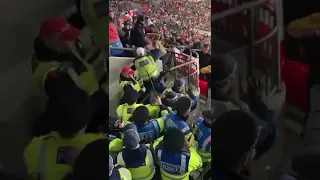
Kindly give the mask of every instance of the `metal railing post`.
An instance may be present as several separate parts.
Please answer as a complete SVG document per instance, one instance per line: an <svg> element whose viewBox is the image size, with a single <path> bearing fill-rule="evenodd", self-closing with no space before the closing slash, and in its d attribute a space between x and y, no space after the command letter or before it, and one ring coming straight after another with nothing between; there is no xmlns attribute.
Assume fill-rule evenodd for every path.
<svg viewBox="0 0 320 180"><path fill-rule="evenodd" d="M280 51L281 37L281 33L280 29L282 26L281 22L282 6L282 2L277 0L276 1L276 25L278 29L277 34L277 46L276 50L277 52L276 56L277 60L276 69L277 76L276 78L277 90L280 90L281 86L281 56Z"/></svg>
<svg viewBox="0 0 320 180"><path fill-rule="evenodd" d="M253 77L253 71L254 65L253 60L254 62L254 44L255 40L254 19L254 9L252 8L248 10L248 25L247 23L248 40L249 48L247 49L248 59L248 64L247 73L248 77Z"/></svg>

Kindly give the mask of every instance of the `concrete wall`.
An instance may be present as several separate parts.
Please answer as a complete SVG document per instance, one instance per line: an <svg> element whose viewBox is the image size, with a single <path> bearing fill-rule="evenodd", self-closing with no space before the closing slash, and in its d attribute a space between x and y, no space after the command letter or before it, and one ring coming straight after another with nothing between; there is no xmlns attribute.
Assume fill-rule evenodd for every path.
<svg viewBox="0 0 320 180"><path fill-rule="evenodd" d="M0 3L1 7L0 16L1 25L0 36L1 36L0 47L1 51L0 56L0 82L1 86L0 93L0 104L1 110L0 121L7 121L19 108L23 104L27 101L32 91L31 84L31 72L29 60L30 60L32 51L32 44L33 38L37 35L40 22L48 17L58 15L66 9L72 1L60 0L31 0L25 1L11 0Z"/></svg>
<svg viewBox="0 0 320 180"><path fill-rule="evenodd" d="M74 0L30 0L26 1L14 0L8 1L0 1L0 20L1 24L0 33L0 87L0 124L0 163L4 165L4 170L11 173L23 175L24 169L22 154L24 147L28 142L29 138L27 133L28 122L34 119L38 113L37 104L33 98L30 98L33 92L32 90L30 60L32 52L32 43L35 36L37 35L39 27L41 21L49 17L58 15L73 3Z"/></svg>

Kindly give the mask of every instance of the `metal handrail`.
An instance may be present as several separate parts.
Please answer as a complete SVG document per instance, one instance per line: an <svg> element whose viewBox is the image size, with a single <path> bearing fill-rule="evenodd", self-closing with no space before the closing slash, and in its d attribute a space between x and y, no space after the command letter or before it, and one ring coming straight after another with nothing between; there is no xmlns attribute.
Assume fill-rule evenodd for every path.
<svg viewBox="0 0 320 180"><path fill-rule="evenodd" d="M114 47L109 47L109 50L126 50L133 51L136 49L132 48L128 48L122 47L124 48Z"/></svg>
<svg viewBox="0 0 320 180"><path fill-rule="evenodd" d="M255 0L257 1L250 2L228 10L224 10L224 11L218 13L211 16L211 22L213 22L219 20L228 16L234 15L243 11L246 10L253 8L260 5L261 4L267 0Z"/></svg>
<svg viewBox="0 0 320 180"><path fill-rule="evenodd" d="M196 51L192 50L190 50L190 55L188 55L182 52L176 53L178 52L172 51L168 51L175 54L179 54L185 56L186 58L187 56L190 61L189 61L185 63L179 64L181 65L176 65L172 68L168 69L169 72L174 71L175 76L175 80L177 78L176 74L176 70L184 66L188 66L188 84L190 87L191 81L191 77L196 74L199 74L200 70L199 69L199 55ZM195 64L193 63L197 63L196 66L197 68L193 74L191 70L192 68L192 64ZM199 76L196 76L195 78L196 82L200 82L199 81ZM198 83L195 84L196 88L200 88L197 86L199 86ZM191 55L193 55L194 53L195 57ZM184 76L183 78L185 78Z"/></svg>
<svg viewBox="0 0 320 180"><path fill-rule="evenodd" d="M189 61L183 64L177 65L165 71L170 71L168 72L173 71L187 65L191 64L195 62L195 60L191 60L193 61Z"/></svg>
<svg viewBox="0 0 320 180"><path fill-rule="evenodd" d="M260 38L254 42L254 44L255 46L260 44L269 39L274 35L277 33L278 29L278 27L275 27L269 34L262 38ZM234 54L247 50L249 47L249 45L245 45L241 47L233 50L229 51L226 53L224 54ZM213 56L218 56L218 54L217 53L213 53Z"/></svg>
<svg viewBox="0 0 320 180"><path fill-rule="evenodd" d="M256 18L254 18L253 12L255 7L258 6L262 5L265 1L266 0L257 0L253 2L246 3L237 7L232 8L228 10L225 10L216 14L212 16L212 22L214 22L221 19L226 17L227 16L231 16L244 11L248 11L247 15L250 21L248 25L252 27L248 27L249 29L248 34L249 32L248 38L249 42L248 44L236 49L230 50L232 51L227 52L227 54L236 54L236 53L245 51L250 48L252 53L254 46L260 45L262 43L267 41L274 36L277 35L278 45L280 40L279 21L279 17L275 15L280 12L279 6L279 2L277 0L276 7L276 14L274 14L277 19L276 20L276 24L269 33L265 36L257 40L253 39L255 38L252 33L254 33L254 28L253 24ZM271 84L274 86L269 89L266 86L266 94L270 96L271 95L275 92L281 88L280 71L280 62L279 47L275 50L277 54L278 60L277 64L275 64L276 76L271 75L270 77L274 80L275 84ZM249 57L248 62L249 60L248 64L252 66L252 59L255 57ZM270 10L270 8L268 7L264 7L265 9ZM248 75L250 76L250 71L248 71ZM266 82L268 85L268 81L266 78ZM248 67L248 69L252 68L253 67ZM212 54L215 56L218 54ZM250 53L249 56L251 55Z"/></svg>

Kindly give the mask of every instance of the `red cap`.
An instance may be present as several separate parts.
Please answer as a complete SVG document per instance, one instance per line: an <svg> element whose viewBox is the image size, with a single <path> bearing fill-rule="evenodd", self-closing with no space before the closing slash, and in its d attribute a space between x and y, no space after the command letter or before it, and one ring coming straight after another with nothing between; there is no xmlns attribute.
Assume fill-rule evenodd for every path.
<svg viewBox="0 0 320 180"><path fill-rule="evenodd" d="M68 23L64 18L60 17L54 17L56 18L51 18L46 20L41 24L39 36L44 37L49 37L56 36L58 39L66 41L74 41L78 39L81 33L82 32L78 29L68 24Z"/></svg>
<svg viewBox="0 0 320 180"><path fill-rule="evenodd" d="M122 68L122 73L134 74L134 70L133 70L128 66L126 66Z"/></svg>

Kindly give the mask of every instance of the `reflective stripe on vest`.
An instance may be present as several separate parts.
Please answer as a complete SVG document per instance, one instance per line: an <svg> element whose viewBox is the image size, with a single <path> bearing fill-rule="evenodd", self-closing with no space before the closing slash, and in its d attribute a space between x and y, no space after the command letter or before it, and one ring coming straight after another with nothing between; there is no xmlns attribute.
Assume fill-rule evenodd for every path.
<svg viewBox="0 0 320 180"><path fill-rule="evenodd" d="M46 157L47 145L44 139L41 144L40 154L39 157L38 170L39 176L39 180L46 180Z"/></svg>
<svg viewBox="0 0 320 180"><path fill-rule="evenodd" d="M40 62L37 60L35 56L32 60L32 65L34 69L34 70L33 74L37 84L38 88L40 88L44 93L45 91L45 82L47 78L47 76L50 72L58 70L63 70L67 73L68 73L70 77L75 83L79 88L84 90L91 95L96 92L99 88L99 86L96 78L92 68L90 65L83 61L80 55L75 50L71 52L85 67L86 65L87 71L83 72L79 75L75 72L73 68L68 64L70 63L60 63L56 61L44 62L40 61Z"/></svg>
<svg viewBox="0 0 320 180"><path fill-rule="evenodd" d="M123 120L124 114L124 108L125 110L124 105L122 105L121 116L120 115L120 120Z"/></svg>
<svg viewBox="0 0 320 180"><path fill-rule="evenodd" d="M160 128L157 121L156 120L152 120L151 122L155 128L154 127L155 131L154 134L155 132L155 138L159 138L160 136L160 131L159 130Z"/></svg>
<svg viewBox="0 0 320 180"><path fill-rule="evenodd" d="M189 130L191 129L187 126L182 129L181 130L184 134Z"/></svg>
<svg viewBox="0 0 320 180"><path fill-rule="evenodd" d="M131 180L131 176L130 171L124 168L119 168L118 170L120 174L121 180Z"/></svg>
<svg viewBox="0 0 320 180"><path fill-rule="evenodd" d="M162 170L161 171L162 173L161 174L166 177L170 179L179 180L181 180L187 177L188 175L189 174L185 172L186 166L187 157L185 155L181 154L181 159L180 163L181 167L180 165L181 173L182 175L178 177L174 177L178 175L173 175L166 172ZM157 155L160 162L160 168L161 170L161 165L162 161L161 160L162 150L160 150L162 149L158 150Z"/></svg>
<svg viewBox="0 0 320 180"><path fill-rule="evenodd" d="M143 80L140 76L136 76L138 77L134 76L134 78L139 84L141 89L144 87Z"/></svg>
<svg viewBox="0 0 320 180"><path fill-rule="evenodd" d="M211 160L211 152L206 152L206 153L201 151L197 151L203 162L210 162Z"/></svg>
<svg viewBox="0 0 320 180"><path fill-rule="evenodd" d="M169 114L168 117L167 115L164 121L165 123L165 127L168 128L172 127L175 128L179 128L179 127L171 118ZM186 135L187 135L186 132L190 131L190 130L189 126L186 126L182 128L181 131Z"/></svg>
<svg viewBox="0 0 320 180"><path fill-rule="evenodd" d="M66 71L69 76L77 86L78 87L82 90L86 92L90 91L84 87L86 86L84 86L76 72L71 68L67 67L68 68L64 69L63 64L64 63L62 63L59 68L62 71Z"/></svg>
<svg viewBox="0 0 320 180"><path fill-rule="evenodd" d="M202 145L201 149L204 153L205 151L207 146L211 141L211 135L207 137Z"/></svg>
<svg viewBox="0 0 320 180"><path fill-rule="evenodd" d="M136 169L144 167L149 168L150 173L147 175L143 177L132 177L132 180L141 180L150 179L152 178L150 176L154 175L155 171L155 165L153 159L152 153L148 147L147 148L147 153L146 158L145 160L146 166L143 166L136 168L127 168L130 169ZM125 166L125 164L122 154L122 152L120 152L117 157L117 160L121 162L119 163L122 164ZM131 172L134 170L129 171ZM146 165L148 165L150 166L148 166Z"/></svg>
<svg viewBox="0 0 320 180"><path fill-rule="evenodd" d="M124 88L124 87L127 83L128 84L134 89L138 92L142 89L141 88L139 82L137 82L134 78L133 81L135 81L135 85L132 81L121 81L119 87L120 85L120 90L123 94Z"/></svg>
<svg viewBox="0 0 320 180"><path fill-rule="evenodd" d="M134 64L137 69L140 76L143 80L144 81L148 81L150 75L150 78L156 77L158 74L158 70L154 61L151 56L145 56L139 59L135 60ZM148 61L148 63L144 65L140 66L140 63L147 61Z"/></svg>

